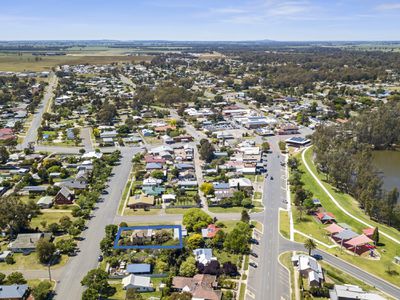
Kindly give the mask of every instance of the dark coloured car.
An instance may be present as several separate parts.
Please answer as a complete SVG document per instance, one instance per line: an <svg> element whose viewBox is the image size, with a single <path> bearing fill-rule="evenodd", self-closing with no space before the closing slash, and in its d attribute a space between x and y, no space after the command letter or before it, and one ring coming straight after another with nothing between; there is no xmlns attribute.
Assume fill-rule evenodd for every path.
<svg viewBox="0 0 400 300"><path fill-rule="evenodd" d="M103 195L109 194L108 193L108 191L106 190L104 190L100 193Z"/></svg>
<svg viewBox="0 0 400 300"><path fill-rule="evenodd" d="M254 252L250 252L250 255L257 258L258 256L258 254Z"/></svg>
<svg viewBox="0 0 400 300"><path fill-rule="evenodd" d="M259 241L256 239L252 238L250 241L250 243L254 244L259 245Z"/></svg>
<svg viewBox="0 0 400 300"><path fill-rule="evenodd" d="M321 260L324 258L322 256L318 254L315 254L311 256L317 260Z"/></svg>
<svg viewBox="0 0 400 300"><path fill-rule="evenodd" d="M103 261L103 257L104 256L100 255L98 257L98 262L102 262Z"/></svg>
<svg viewBox="0 0 400 300"><path fill-rule="evenodd" d="M251 262L248 264L254 268L257 268L257 264L254 262Z"/></svg>

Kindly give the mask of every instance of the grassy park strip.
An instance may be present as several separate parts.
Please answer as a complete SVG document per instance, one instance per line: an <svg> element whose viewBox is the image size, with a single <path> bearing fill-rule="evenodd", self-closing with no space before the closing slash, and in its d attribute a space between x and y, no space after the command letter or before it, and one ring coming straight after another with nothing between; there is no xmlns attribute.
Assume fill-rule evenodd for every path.
<svg viewBox="0 0 400 300"><path fill-rule="evenodd" d="M280 213L279 217L280 223L280 232L282 235L284 237L288 239L290 238L290 225L288 212L284 210L281 210Z"/></svg>
<svg viewBox="0 0 400 300"><path fill-rule="evenodd" d="M295 296L295 289L294 284L295 280L294 271L293 265L291 260L292 254L292 252L283 252L279 257L279 262L287 269L289 273L290 291L291 299L296 299Z"/></svg>
<svg viewBox="0 0 400 300"><path fill-rule="evenodd" d="M400 248L398 244L382 235L377 249L381 257L379 260L373 260L363 257L352 255L340 249L340 247L332 248L323 247L319 243L319 247L332 254L369 272L398 286L400 282L400 267L393 263L393 257L400 254ZM367 227L346 214L334 203L331 200L321 187L307 170L303 161L299 169L304 172L302 176L302 180L305 188L313 193L313 198L318 198L325 210L334 214L339 222L344 222L358 232ZM357 207L357 203L353 198L348 195L336 192L330 185L325 182L323 184L338 202L352 214L374 226L379 226L379 229L391 234L397 239L400 235L392 228L377 223L372 221ZM317 240L329 245L334 243L330 242L323 225L318 224L311 216L307 216L304 212L301 222L297 216L294 208L294 215L295 229L312 237ZM312 151L307 149L304 156L313 173L317 174L315 167L312 163L311 157ZM306 238L298 234L295 234L296 241L303 242ZM321 181L324 179L322 175L318 174Z"/></svg>

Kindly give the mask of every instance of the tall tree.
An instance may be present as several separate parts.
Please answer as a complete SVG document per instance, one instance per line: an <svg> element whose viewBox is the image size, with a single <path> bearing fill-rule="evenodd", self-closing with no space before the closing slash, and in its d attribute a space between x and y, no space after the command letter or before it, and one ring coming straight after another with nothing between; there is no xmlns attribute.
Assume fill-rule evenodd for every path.
<svg viewBox="0 0 400 300"><path fill-rule="evenodd" d="M314 240L312 239L307 239L304 243L304 248L308 250L308 254L311 255L312 250L316 249L316 244Z"/></svg>

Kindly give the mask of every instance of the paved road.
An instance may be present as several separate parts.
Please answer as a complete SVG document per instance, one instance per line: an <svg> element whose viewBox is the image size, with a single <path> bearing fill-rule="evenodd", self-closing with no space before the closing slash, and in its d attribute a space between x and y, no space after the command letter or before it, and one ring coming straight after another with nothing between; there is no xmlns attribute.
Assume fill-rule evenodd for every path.
<svg viewBox="0 0 400 300"><path fill-rule="evenodd" d="M134 84L132 80L125 76L121 74L120 73L120 78L123 83L130 86L134 89L136 89L136 85L135 82Z"/></svg>
<svg viewBox="0 0 400 300"><path fill-rule="evenodd" d="M280 245L279 224L278 220L279 212L279 208L285 204L281 201L286 199L285 190L282 189L284 182L280 177L284 175L284 171L280 165L280 163L283 159L282 155L278 154L278 146L275 140L270 141L272 153L268 155L268 177L264 183L264 190L263 201L265 208L263 215L264 232L260 239L260 246L254 246L253 251L258 254L258 258L252 258L259 266L255 269L251 267L248 278L248 289L255 297L255 299L269 299L273 300L282 298L289 299L290 292L288 286L288 272L278 263L278 257L280 253ZM247 295L245 299L254 299ZM271 180L271 176L275 179Z"/></svg>
<svg viewBox="0 0 400 300"><path fill-rule="evenodd" d="M264 185L264 196L263 200L266 208L262 220L264 227L264 233L260 238L260 245L253 248L255 252L259 254L259 258L254 259L258 264L258 268L254 269L251 267L248 278L248 290L256 297L253 298L246 294L246 299L270 299L273 300L290 299L290 286L288 280L289 276L287 272L278 262L278 257L282 252L291 251L305 251L303 244L292 242L282 237L279 233L279 222L278 218L279 208L287 206L283 202L286 198L284 171L280 164L282 157L278 158L277 151L277 140L288 137L276 137L267 138L272 147L273 153L268 155L268 166L269 176ZM399 288L332 255L320 250L316 250L313 252L323 256L324 261L341 270L392 296L396 299L400 299L400 288ZM309 130L305 130L302 135L309 134ZM252 216L259 220L260 216ZM271 174L275 180L270 180Z"/></svg>
<svg viewBox="0 0 400 300"><path fill-rule="evenodd" d="M21 150L28 147L30 142L36 142L37 138L37 130L40 126L42 121L42 117L50 100L54 95L55 88L57 87L58 80L54 73L51 73L50 76L49 84L46 88L44 93L43 100L39 106L34 116L30 127L27 132L25 137L22 143L16 147Z"/></svg>
<svg viewBox="0 0 400 300"><path fill-rule="evenodd" d="M89 127L83 127L85 128L81 128L80 135L80 136L82 140L83 148L88 152L93 150L93 147L91 137L91 133L92 129Z"/></svg>
<svg viewBox="0 0 400 300"><path fill-rule="evenodd" d="M122 157L119 165L114 167L113 172L115 175L110 178L108 192L110 193L104 197L104 202L99 203L97 208L93 213L93 218L87 223L88 229L83 232L83 241L79 243L80 252L77 256L70 259L65 267L56 288L56 299L80 300L83 290L84 290L80 283L82 279L88 271L97 267L97 258L100 253L99 244L104 235L104 231L105 225L113 223L115 215L117 211L119 203L132 166L132 157L142 149L134 148L120 147Z"/></svg>

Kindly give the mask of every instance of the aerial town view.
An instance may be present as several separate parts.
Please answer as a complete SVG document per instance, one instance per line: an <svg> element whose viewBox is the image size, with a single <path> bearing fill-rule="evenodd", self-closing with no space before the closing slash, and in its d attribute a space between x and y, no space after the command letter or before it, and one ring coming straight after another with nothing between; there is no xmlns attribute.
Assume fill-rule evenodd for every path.
<svg viewBox="0 0 400 300"><path fill-rule="evenodd" d="M170 0L122 0L50 1L6 0L1 2L0 21L0 231L0 300L354 300L400 300L400 2L396 0L331 0L222 0L218 1Z"/></svg>

